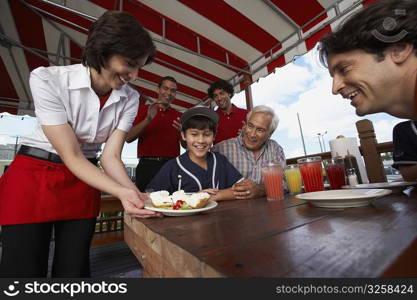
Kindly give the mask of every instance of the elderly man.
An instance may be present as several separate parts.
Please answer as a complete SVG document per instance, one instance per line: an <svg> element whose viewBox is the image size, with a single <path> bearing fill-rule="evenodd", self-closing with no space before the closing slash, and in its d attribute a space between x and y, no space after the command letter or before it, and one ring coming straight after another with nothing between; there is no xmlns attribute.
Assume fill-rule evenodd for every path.
<svg viewBox="0 0 417 300"><path fill-rule="evenodd" d="M417 73L417 0L380 0L364 8L344 22L337 31L322 38L319 49L321 62L328 67L330 75L334 78L332 90L334 94L339 94L350 101L359 116L380 112L385 112L397 117L417 120L417 91L416 87Z"/></svg>
<svg viewBox="0 0 417 300"><path fill-rule="evenodd" d="M270 138L272 134L278 126L279 119L272 109L269 107L261 105L255 107L247 114L246 123L238 137L226 140L214 146L213 150L225 155L241 174L246 179L234 185L234 194L237 199L242 199L255 198L265 196L265 190L261 173L261 165L268 161L274 161L281 162L285 167L285 156L282 147L275 141Z"/></svg>
<svg viewBox="0 0 417 300"><path fill-rule="evenodd" d="M215 82L209 87L208 92L209 97L213 99L216 103L218 107L217 112L219 119L218 128L214 144L216 144L224 140L238 136L241 129L244 124L244 121L248 112L246 109L242 109L237 107L231 103L231 99L234 94L234 90L232 85L228 82L224 80L220 80Z"/></svg>
<svg viewBox="0 0 417 300"><path fill-rule="evenodd" d="M177 82L173 77L167 76L162 78L158 85L157 91L158 95L158 100L149 105L140 105L138 113L131 129L127 135L126 141L130 143L138 138L137 153L139 160L136 170L136 185L143 193L148 184L161 168L168 160L177 156L180 154L180 144L181 138L179 128L179 119L182 114L169 106L175 98L177 89Z"/></svg>

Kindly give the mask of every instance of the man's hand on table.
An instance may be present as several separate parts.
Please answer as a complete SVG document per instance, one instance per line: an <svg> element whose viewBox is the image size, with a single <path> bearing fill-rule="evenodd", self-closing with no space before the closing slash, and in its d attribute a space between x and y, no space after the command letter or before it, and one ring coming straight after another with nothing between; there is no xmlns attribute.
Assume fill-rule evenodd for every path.
<svg viewBox="0 0 417 300"><path fill-rule="evenodd" d="M264 196L265 196L265 190L263 185L255 183L255 182L249 179L245 179L235 184L232 188L234 195L236 199L245 199L258 198Z"/></svg>

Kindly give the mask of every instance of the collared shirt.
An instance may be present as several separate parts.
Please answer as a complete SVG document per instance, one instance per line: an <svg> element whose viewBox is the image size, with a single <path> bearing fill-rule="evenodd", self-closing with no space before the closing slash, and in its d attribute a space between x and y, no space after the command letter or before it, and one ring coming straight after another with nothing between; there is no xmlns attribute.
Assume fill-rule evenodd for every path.
<svg viewBox="0 0 417 300"><path fill-rule="evenodd" d="M33 98L38 125L32 134L21 139L22 144L43 149L50 152L57 153L44 134L41 125L56 125L69 124L73 129L80 145L81 150L86 157L95 157L100 150L102 145L116 128L127 132L131 127L132 123L135 118L139 103L139 96L137 91L127 85L123 85L120 90L113 90L101 111L99 98L91 87L90 69L80 64L66 66L40 67L32 71L29 82Z"/></svg>
<svg viewBox="0 0 417 300"><path fill-rule="evenodd" d="M165 163L161 169L148 185L146 190L151 189L155 191L166 190L172 193L180 189L184 190L186 192L197 192L205 189L214 188L222 190L223 189L229 188L238 181L243 179L241 174L236 169L222 154L210 152L207 153L207 170L204 169L191 160L188 151L180 156ZM178 175L181 175L181 183L180 185Z"/></svg>
<svg viewBox="0 0 417 300"><path fill-rule="evenodd" d="M224 140L237 137L239 133L239 131L242 127L247 115L248 110L240 108L231 103L232 108L230 114L224 113L221 109L217 109L217 113L219 117L218 127L215 139L214 144L216 144Z"/></svg>
<svg viewBox="0 0 417 300"><path fill-rule="evenodd" d="M393 156L394 163L392 166L397 169L403 166L412 166L417 165L417 121L413 121L408 121L402 122L394 126L393 133L393 143L394 147Z"/></svg>
<svg viewBox="0 0 417 300"><path fill-rule="evenodd" d="M139 136L138 140L137 151L138 157L177 157L180 153L180 148L181 134L177 129L173 127L173 121L182 116L181 113L169 107L165 110L158 108L156 115L148 125L147 125ZM134 126L146 118L149 105L141 105L139 109L137 116L134 122Z"/></svg>
<svg viewBox="0 0 417 300"><path fill-rule="evenodd" d="M226 156L229 160L242 175L245 179L250 179L257 183L264 183L261 174L261 165L271 161L282 162L284 168L286 163L285 156L282 147L275 141L269 138L262 147L259 157L256 160L253 152L247 149L243 142L242 135L222 142L213 146L212 150L220 153Z"/></svg>

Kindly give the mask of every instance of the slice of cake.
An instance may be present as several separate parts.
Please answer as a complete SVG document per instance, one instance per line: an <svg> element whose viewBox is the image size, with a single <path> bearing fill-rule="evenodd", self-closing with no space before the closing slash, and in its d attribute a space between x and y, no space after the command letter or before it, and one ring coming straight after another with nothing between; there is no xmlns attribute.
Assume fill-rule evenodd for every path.
<svg viewBox="0 0 417 300"><path fill-rule="evenodd" d="M186 203L193 208L201 208L205 206L209 200L210 196L208 193L204 192L199 192L201 193L193 193L189 198L184 201L188 202Z"/></svg>
<svg viewBox="0 0 417 300"><path fill-rule="evenodd" d="M181 190L174 192L171 197L174 204L175 203L179 200L186 201L190 196L190 195L185 193L184 190Z"/></svg>
<svg viewBox="0 0 417 300"><path fill-rule="evenodd" d="M173 203L173 201L168 191L163 190L161 191L153 192L149 195L151 199L153 206L160 208L164 208L171 207Z"/></svg>

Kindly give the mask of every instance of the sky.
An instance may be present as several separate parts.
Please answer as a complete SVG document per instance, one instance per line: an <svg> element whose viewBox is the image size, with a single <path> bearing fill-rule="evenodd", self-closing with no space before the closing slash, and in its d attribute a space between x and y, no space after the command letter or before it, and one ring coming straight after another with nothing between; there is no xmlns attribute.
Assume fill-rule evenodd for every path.
<svg viewBox="0 0 417 300"><path fill-rule="evenodd" d="M343 99L340 95L336 96L331 93L332 80L326 68L320 64L316 48L306 54L296 58L294 62L276 70L268 76L261 79L256 83L252 84L253 105L267 105L274 109L280 120L278 127L272 136L283 148L287 158L295 157L304 155L303 145L297 118L297 112L299 115L307 154L322 153L318 139L318 133L324 134L323 138L325 145L325 150L329 152L329 141L339 135L347 137L357 137L356 122L364 118L372 120L375 130L378 143L392 141L392 130L395 125L403 120L381 113L360 117L356 116L354 107L350 106L350 101ZM36 125L36 119L31 117L13 116L3 112L0 116L0 144L15 143L16 137L32 133ZM136 164L136 142L125 145L122 157L125 163ZM242 108L246 107L245 93L241 92L232 98L233 103Z"/></svg>

